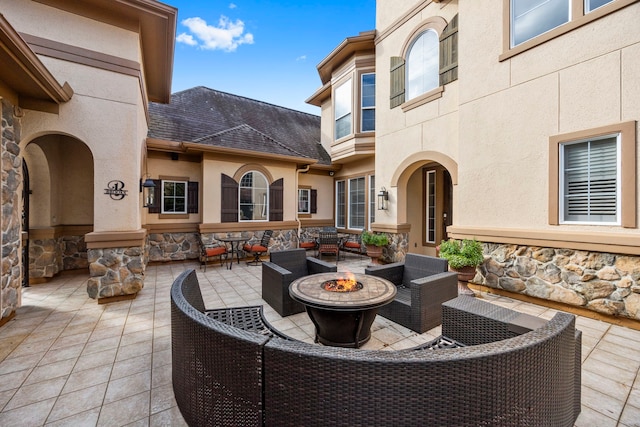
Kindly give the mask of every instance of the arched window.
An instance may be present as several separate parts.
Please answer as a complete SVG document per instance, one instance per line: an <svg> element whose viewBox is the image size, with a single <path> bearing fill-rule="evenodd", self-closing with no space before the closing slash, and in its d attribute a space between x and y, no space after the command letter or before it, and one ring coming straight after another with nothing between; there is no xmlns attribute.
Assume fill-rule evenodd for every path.
<svg viewBox="0 0 640 427"><path fill-rule="evenodd" d="M412 99L433 89L439 86L439 37L437 32L432 29L429 29L419 34L411 44L406 57L406 100Z"/></svg>
<svg viewBox="0 0 640 427"><path fill-rule="evenodd" d="M239 191L239 209L240 221L264 221L268 220L269 204L269 188L268 181L262 173L255 171L251 171L244 174L240 180Z"/></svg>

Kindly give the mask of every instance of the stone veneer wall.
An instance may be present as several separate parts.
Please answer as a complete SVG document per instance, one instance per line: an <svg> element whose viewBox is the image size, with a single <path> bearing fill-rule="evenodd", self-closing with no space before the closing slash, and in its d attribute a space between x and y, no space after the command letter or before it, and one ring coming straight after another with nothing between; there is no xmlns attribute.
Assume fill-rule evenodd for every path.
<svg viewBox="0 0 640 427"><path fill-rule="evenodd" d="M144 287L144 274L146 267L144 247L132 247L128 248L88 249L88 256L90 278L88 279L87 291L90 298L98 299L137 294Z"/></svg>
<svg viewBox="0 0 640 427"><path fill-rule="evenodd" d="M600 313L640 320L640 257L608 253L501 244L484 243L485 262L478 270L473 282L494 288L586 308Z"/></svg>
<svg viewBox="0 0 640 427"><path fill-rule="evenodd" d="M173 261L191 259L197 259L199 256L199 250L197 236L195 233L150 233L148 236L148 261Z"/></svg>
<svg viewBox="0 0 640 427"><path fill-rule="evenodd" d="M22 177L22 160L18 143L20 136L20 122L13 117L14 107L6 99L2 99L0 104L1 116L1 147L2 177L1 202L2 213L1 217L2 247L2 275L0 283L0 313L2 318L10 316L20 304L21 275L21 212L20 197L18 190Z"/></svg>
<svg viewBox="0 0 640 427"><path fill-rule="evenodd" d="M50 278L62 270L62 242L60 238L49 238L45 239L29 239L29 279Z"/></svg>
<svg viewBox="0 0 640 427"><path fill-rule="evenodd" d="M84 241L84 235L78 236L64 236L56 238L44 239L30 239L29 244L29 278L50 278L61 271L66 270L86 269L89 265L86 245Z"/></svg>

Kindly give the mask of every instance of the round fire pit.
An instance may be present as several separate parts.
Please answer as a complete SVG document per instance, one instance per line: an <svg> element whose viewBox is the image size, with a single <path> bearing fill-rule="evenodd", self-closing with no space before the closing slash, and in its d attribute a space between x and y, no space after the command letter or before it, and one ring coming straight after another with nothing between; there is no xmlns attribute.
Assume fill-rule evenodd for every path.
<svg viewBox="0 0 640 427"><path fill-rule="evenodd" d="M316 329L316 341L326 345L342 347L353 347L357 348L369 341L371 334L370 329L377 313L378 308L392 301L396 294L396 287L393 283L378 277L361 274L338 273L323 273L303 277L292 282L289 288L290 295L295 300L304 304L307 312Z"/></svg>

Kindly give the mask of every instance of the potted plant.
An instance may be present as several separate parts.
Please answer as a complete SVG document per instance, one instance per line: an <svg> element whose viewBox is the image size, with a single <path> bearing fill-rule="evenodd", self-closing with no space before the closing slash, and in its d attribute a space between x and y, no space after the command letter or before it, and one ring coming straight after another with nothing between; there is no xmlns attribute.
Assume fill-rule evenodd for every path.
<svg viewBox="0 0 640 427"><path fill-rule="evenodd" d="M376 264L378 259L382 256L382 247L387 245L389 242L388 236L386 234L382 234L372 233L366 230L361 234L361 239L367 250L367 255L372 258L372 263Z"/></svg>
<svg viewBox="0 0 640 427"><path fill-rule="evenodd" d="M459 289L459 294L470 295L476 295L467 287L467 282L475 276L477 267L483 263L484 259L482 243L474 239L466 239L462 240L450 239L446 241L442 241L439 247L439 257L447 260L450 270L458 273Z"/></svg>

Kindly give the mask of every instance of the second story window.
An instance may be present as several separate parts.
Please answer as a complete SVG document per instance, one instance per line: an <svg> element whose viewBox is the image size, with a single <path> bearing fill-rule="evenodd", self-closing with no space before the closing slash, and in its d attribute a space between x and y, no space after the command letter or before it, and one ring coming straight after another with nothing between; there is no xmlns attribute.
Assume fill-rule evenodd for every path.
<svg viewBox="0 0 640 427"><path fill-rule="evenodd" d="M613 1L614 0L585 0L585 12L589 12L594 10L600 7Z"/></svg>
<svg viewBox="0 0 640 427"><path fill-rule="evenodd" d="M431 90L439 86L439 37L436 31L432 29L428 29L419 35L412 43L407 53L406 66L406 100L410 100Z"/></svg>
<svg viewBox="0 0 640 427"><path fill-rule="evenodd" d="M375 131L375 73L369 73L367 74L363 74L361 80L361 132L366 132Z"/></svg>
<svg viewBox="0 0 640 427"><path fill-rule="evenodd" d="M569 21L570 17L570 6L571 0L511 0L511 46L513 47L539 35L551 30Z"/></svg>
<svg viewBox="0 0 640 427"><path fill-rule="evenodd" d="M334 105L335 113L335 139L337 140L350 134L352 131L351 119L352 115L352 84L350 79L335 89L335 101Z"/></svg>

